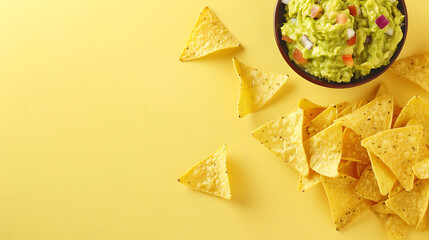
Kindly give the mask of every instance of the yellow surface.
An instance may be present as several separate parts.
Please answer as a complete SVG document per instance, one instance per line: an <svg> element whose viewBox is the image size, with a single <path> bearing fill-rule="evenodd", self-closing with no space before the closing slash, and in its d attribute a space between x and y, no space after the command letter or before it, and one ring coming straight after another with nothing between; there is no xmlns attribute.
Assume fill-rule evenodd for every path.
<svg viewBox="0 0 429 240"><path fill-rule="evenodd" d="M0 0L0 240L33 239L90 240L131 239L388 239L383 226L370 211L360 217L341 233L336 232L331 217L327 199L320 185L304 193L297 191L298 175L250 136L251 131L266 122L293 110L301 96L323 105L348 100L353 101L373 95L379 82L384 80L402 106L412 95L419 94L429 101L429 94L388 72L376 81L354 89L331 90L308 83L293 73L279 54L273 38L272 21L274 1L246 0L191 0L175 1L119 0ZM271 71L290 74L290 78L277 97L257 113L238 120L236 110L239 82L230 61L233 56L252 66ZM181 63L178 59L199 12L206 5L210 6L231 32L242 43L243 47L191 62ZM229 201L192 190L176 182L178 177L225 142L228 146L228 162L233 198ZM410 32L402 57L429 50L427 15L429 1L407 0L410 17ZM408 239L427 239L428 232L412 231Z"/></svg>

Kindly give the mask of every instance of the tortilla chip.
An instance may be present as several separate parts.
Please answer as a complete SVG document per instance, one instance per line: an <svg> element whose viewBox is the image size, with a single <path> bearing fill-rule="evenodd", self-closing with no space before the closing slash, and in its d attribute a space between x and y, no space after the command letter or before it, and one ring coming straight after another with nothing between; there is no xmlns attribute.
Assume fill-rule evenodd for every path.
<svg viewBox="0 0 429 240"><path fill-rule="evenodd" d="M395 126L396 121L399 115L402 110L402 108L398 106L395 105L394 107L392 121L392 125L391 125L393 129L393 126Z"/></svg>
<svg viewBox="0 0 429 240"><path fill-rule="evenodd" d="M383 163L381 159L371 152L368 152L370 159L372 168L379 187L380 192L382 195L386 195L390 192L394 185L396 180L395 176L389 168Z"/></svg>
<svg viewBox="0 0 429 240"><path fill-rule="evenodd" d="M298 103L298 107L304 110L318 108L327 108L325 107L321 106L312 102L309 100L305 98L301 97Z"/></svg>
<svg viewBox="0 0 429 240"><path fill-rule="evenodd" d="M363 140L362 145L381 159L392 172L404 187L408 191L412 189L414 180L414 176L412 168L416 160L419 143L423 134L423 128L420 126L410 126L401 128L393 129L378 133Z"/></svg>
<svg viewBox="0 0 429 240"><path fill-rule="evenodd" d="M398 182L400 181L395 181L395 182L392 188L389 193L388 198L391 198L396 195L403 190L404 190L404 187Z"/></svg>
<svg viewBox="0 0 429 240"><path fill-rule="evenodd" d="M420 179L429 179L429 158L426 158L426 159L420 162L413 166L413 171L416 177Z"/></svg>
<svg viewBox="0 0 429 240"><path fill-rule="evenodd" d="M303 192L315 185L321 182L320 175L320 174L310 169L309 174L306 176L300 175L298 189ZM341 161L338 168L340 172L344 173L344 170L353 162L347 161Z"/></svg>
<svg viewBox="0 0 429 240"><path fill-rule="evenodd" d="M358 102L357 107L358 109L362 107L371 102L370 100L366 99L362 99Z"/></svg>
<svg viewBox="0 0 429 240"><path fill-rule="evenodd" d="M386 206L385 201L380 201L382 202L379 202L371 207L371 209L375 212L387 214L395 214L395 212L388 207Z"/></svg>
<svg viewBox="0 0 429 240"><path fill-rule="evenodd" d="M355 104L351 104L345 108L339 113L337 117L340 118L356 110L357 108L358 110L358 103L353 103Z"/></svg>
<svg viewBox="0 0 429 240"><path fill-rule="evenodd" d="M425 90L429 92L429 53L423 53L425 54L417 55L395 61L392 65L390 69L399 76L403 77L409 81L415 83L421 87Z"/></svg>
<svg viewBox="0 0 429 240"><path fill-rule="evenodd" d="M420 96L414 96L404 107L398 117L396 121L394 126L395 128L407 126L406 125L409 121L413 119L424 128L424 133L423 138L425 143L429 145L429 133L427 129L429 129L429 104L423 100Z"/></svg>
<svg viewBox="0 0 429 240"><path fill-rule="evenodd" d="M360 177L362 174L364 170L369 164L361 164L363 163L356 162L356 172L358 177Z"/></svg>
<svg viewBox="0 0 429 240"><path fill-rule="evenodd" d="M427 227L427 220L428 210L426 210L426 212L424 216L420 219L416 227L417 230L421 231L425 231Z"/></svg>
<svg viewBox="0 0 429 240"><path fill-rule="evenodd" d="M254 112L260 108L268 102L279 90L286 82L289 76L282 74L266 72L255 69L245 65L240 62L235 58L233 58L233 62L235 70L241 81L240 86L240 91L238 107L238 112L240 119L250 113Z"/></svg>
<svg viewBox="0 0 429 240"><path fill-rule="evenodd" d="M382 95L360 108L355 111L336 120L336 122L342 122L343 125L351 129L358 134L363 138L371 136L379 132L390 129L392 120L393 112L393 97L388 95Z"/></svg>
<svg viewBox="0 0 429 240"><path fill-rule="evenodd" d="M341 138L342 136L342 127L341 123L336 123L318 133L309 139L304 144L304 148L306 152L307 157L310 168L322 175L333 177L338 176L338 167L341 160L342 144Z"/></svg>
<svg viewBox="0 0 429 240"><path fill-rule="evenodd" d="M344 102L340 102L342 103L335 104L337 111L337 115L343 111L350 106L350 103L346 101Z"/></svg>
<svg viewBox="0 0 429 240"><path fill-rule="evenodd" d="M183 51L180 57L180 61L188 61L202 57L214 52L216 52L225 49L232 48L240 46L240 44L216 16L213 12L209 7L205 7L200 14L198 19L194 27Z"/></svg>
<svg viewBox="0 0 429 240"><path fill-rule="evenodd" d="M362 197L369 200L376 202L378 202L385 199L385 198L380 192L376 178L372 168L371 165L368 165L363 172L356 187L356 193Z"/></svg>
<svg viewBox="0 0 429 240"><path fill-rule="evenodd" d="M312 109L308 109L304 110L304 116L303 125L305 125L311 121L315 118L326 109L322 108L314 108Z"/></svg>
<svg viewBox="0 0 429 240"><path fill-rule="evenodd" d="M400 240L405 239L406 236L409 230L409 227L407 223L398 216L395 214L388 214L376 212L374 212L377 217L383 224L391 240Z"/></svg>
<svg viewBox="0 0 429 240"><path fill-rule="evenodd" d="M346 128L343 133L343 137L342 142L343 146L342 151L342 159L352 161L359 162L365 165L369 163L369 157L366 149L363 147L361 145L362 138L352 130L348 128Z"/></svg>
<svg viewBox="0 0 429 240"><path fill-rule="evenodd" d="M178 179L179 182L200 191L211 194L227 199L231 199L231 192L230 188L226 162L226 145L224 145L217 150L217 151L206 158L191 168L191 169Z"/></svg>
<svg viewBox="0 0 429 240"><path fill-rule="evenodd" d="M325 110L321 113L315 118L305 125L304 124L303 133L303 138L304 142L316 134L328 127L333 123L337 116L336 106L335 105L331 105Z"/></svg>
<svg viewBox="0 0 429 240"><path fill-rule="evenodd" d="M382 82L383 83L380 83L379 87L376 94L376 98L385 94L390 95L392 95L386 84Z"/></svg>
<svg viewBox="0 0 429 240"><path fill-rule="evenodd" d="M264 125L253 131L252 136L278 156L285 160L287 162L298 172L303 175L307 175L309 171L309 168L306 157L302 139L302 132L303 110L299 108L295 110L295 111L288 115L283 116Z"/></svg>
<svg viewBox="0 0 429 240"><path fill-rule="evenodd" d="M329 201L331 211L336 228L337 232L341 230L354 220L357 216L361 214L371 206L372 202L361 197L355 193L355 189L358 183L358 180L350 176L341 173L338 177L334 178L330 178L325 176L321 176L322 183Z"/></svg>
<svg viewBox="0 0 429 240"><path fill-rule="evenodd" d="M429 150L428 150L423 138L420 141L417 155L416 162L417 163L427 158L429 158ZM406 126L413 126L417 125L421 126L415 119L411 119L407 124Z"/></svg>
<svg viewBox="0 0 429 240"><path fill-rule="evenodd" d="M429 201L429 180L418 180L415 184L411 191L403 191L399 193L395 196L387 200L385 205L391 209L407 223L412 227L416 227L419 221L425 216L427 209Z"/></svg>

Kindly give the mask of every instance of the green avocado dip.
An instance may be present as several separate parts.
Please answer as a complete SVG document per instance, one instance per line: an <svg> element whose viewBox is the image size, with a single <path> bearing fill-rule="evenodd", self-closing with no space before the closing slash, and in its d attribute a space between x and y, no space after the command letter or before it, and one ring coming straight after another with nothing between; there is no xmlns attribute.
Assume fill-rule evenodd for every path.
<svg viewBox="0 0 429 240"><path fill-rule="evenodd" d="M290 58L307 72L319 78L335 82L349 82L352 78L357 79L369 74L371 70L389 64L390 60L403 36L401 27L405 17L397 8L398 0L282 0L286 8L286 22L281 28L282 40L286 41Z"/></svg>

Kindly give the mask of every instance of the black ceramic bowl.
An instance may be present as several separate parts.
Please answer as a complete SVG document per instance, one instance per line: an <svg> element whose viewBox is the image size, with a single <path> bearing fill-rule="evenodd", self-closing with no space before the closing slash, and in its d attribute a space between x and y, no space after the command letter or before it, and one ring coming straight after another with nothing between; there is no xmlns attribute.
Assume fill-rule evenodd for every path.
<svg viewBox="0 0 429 240"><path fill-rule="evenodd" d="M408 18L406 6L404 0L398 0L398 8L404 15L404 25L402 26L403 36L402 40L398 45L396 50L390 60L390 64L374 69L367 75L363 77L359 78L353 78L349 83L344 83L330 82L320 78L314 76L308 73L295 64L289 57L286 42L281 40L282 36L281 31L281 27L285 21L284 14L286 13L285 6L280 0L278 0L276 6L274 16L274 27L275 39L279 50L285 60L292 69L298 74L305 79L315 84L326 87L331 88L349 88L361 85L369 82L375 79L387 70L391 65L395 61L399 55L403 47L406 40L408 28Z"/></svg>

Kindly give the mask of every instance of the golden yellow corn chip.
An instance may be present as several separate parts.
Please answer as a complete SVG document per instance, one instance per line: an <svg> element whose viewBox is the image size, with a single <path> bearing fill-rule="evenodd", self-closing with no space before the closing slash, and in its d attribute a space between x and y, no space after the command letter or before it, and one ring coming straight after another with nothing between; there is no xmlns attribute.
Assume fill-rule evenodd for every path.
<svg viewBox="0 0 429 240"><path fill-rule="evenodd" d="M316 104L309 100L305 98L301 97L298 103L298 107L304 110L318 108L326 108L326 107L318 105L319 104Z"/></svg>
<svg viewBox="0 0 429 240"><path fill-rule="evenodd" d="M226 145L224 145L217 150L217 151L206 158L197 164L177 180L181 183L188 186L200 191L218 196L227 199L231 199L231 194L228 175L227 171L226 158Z"/></svg>
<svg viewBox="0 0 429 240"><path fill-rule="evenodd" d="M420 221L425 217L428 205L429 199L429 180L420 180L415 183L414 189L413 187L411 191L402 191L390 199L386 200L386 206L392 210L405 221L408 225L412 227L416 227L419 221Z"/></svg>
<svg viewBox="0 0 429 240"><path fill-rule="evenodd" d="M429 158L429 150L428 150L423 138L420 141L417 155L416 162L417 163L427 158ZM407 124L406 126L413 126L418 125L422 126L414 119L411 119Z"/></svg>
<svg viewBox="0 0 429 240"><path fill-rule="evenodd" d="M278 91L286 82L289 76L282 74L266 72L255 69L245 65L240 62L235 58L233 58L233 62L235 70L241 81L240 86L240 91L238 107L238 113L240 118L245 116L250 113L254 112L260 108L268 102Z"/></svg>
<svg viewBox="0 0 429 240"><path fill-rule="evenodd" d="M363 172L356 187L356 193L362 197L369 200L376 202L378 202L384 200L385 198L380 192L380 190L374 173L372 169L371 165L368 165Z"/></svg>
<svg viewBox="0 0 429 240"><path fill-rule="evenodd" d="M420 141L423 134L423 128L420 126L411 126L409 127L397 128L381 132L367 138L362 141L362 145L381 159L392 172L407 191L411 190L413 186L414 176L412 168L416 161L417 153Z"/></svg>
<svg viewBox="0 0 429 240"><path fill-rule="evenodd" d="M310 169L309 174L306 176L300 175L298 188L299 190L304 192L305 191L311 187L321 182L320 175L320 174ZM345 173L345 171L344 170L353 162L347 161L341 161L338 168L339 170L339 172Z"/></svg>
<svg viewBox="0 0 429 240"><path fill-rule="evenodd" d="M385 94L390 95L392 95L386 84L382 82L383 83L380 83L379 87L376 94L376 98Z"/></svg>
<svg viewBox="0 0 429 240"><path fill-rule="evenodd" d="M332 124L337 117L336 105L331 105L325 110L312 120L303 127L303 138L304 142L319 132L328 127Z"/></svg>
<svg viewBox="0 0 429 240"><path fill-rule="evenodd" d="M415 165L413 167L413 171L416 177L420 179L429 179L429 158L424 159L426 160L421 161Z"/></svg>
<svg viewBox="0 0 429 240"><path fill-rule="evenodd" d="M358 103L354 103L349 105L340 112L337 117L340 118L356 110L357 108L358 110Z"/></svg>
<svg viewBox="0 0 429 240"><path fill-rule="evenodd" d="M424 128L424 133L423 138L426 144L429 144L429 105L424 99L419 96L414 96L404 107L398 117L395 123L394 127L396 128L405 126L409 121L413 119Z"/></svg>
<svg viewBox="0 0 429 240"><path fill-rule="evenodd" d="M352 130L348 128L346 128L343 133L343 138L342 142L343 146L342 151L342 159L352 161L359 162L364 164L368 164L369 162L369 157L366 149L363 147L361 145L362 138Z"/></svg>
<svg viewBox="0 0 429 240"><path fill-rule="evenodd" d="M428 210L426 210L426 212L424 216L420 219L416 227L417 230L421 231L425 231L427 227L427 220Z"/></svg>
<svg viewBox="0 0 429 240"><path fill-rule="evenodd" d="M364 170L369 164L361 164L363 163L356 162L356 172L358 177L360 177L362 174Z"/></svg>
<svg viewBox="0 0 429 240"><path fill-rule="evenodd" d="M405 239L406 236L409 230L409 227L407 223L398 216L395 214L388 214L384 213L374 212L377 217L383 224L391 240L400 240Z"/></svg>
<svg viewBox="0 0 429 240"><path fill-rule="evenodd" d="M426 54L417 55L395 61L391 66L391 70L398 75L420 86L425 90L429 92L429 53L424 53Z"/></svg>
<svg viewBox="0 0 429 240"><path fill-rule="evenodd" d="M393 186L389 193L388 198L391 198L396 195L403 190L404 190L404 187L398 182L400 181L396 181Z"/></svg>
<svg viewBox="0 0 429 240"><path fill-rule="evenodd" d="M355 189L358 183L358 180L350 176L341 173L338 177L334 178L330 178L325 176L321 176L322 183L329 201L331 211L336 228L337 232L341 230L354 220L357 216L361 214L371 206L371 201L365 199L356 194Z"/></svg>
<svg viewBox="0 0 429 240"><path fill-rule="evenodd" d="M349 102L340 102L342 103L334 104L336 106L337 112L337 116L351 105L350 104Z"/></svg>
<svg viewBox="0 0 429 240"><path fill-rule="evenodd" d="M338 167L341 160L342 144L342 127L341 123L336 123L318 133L309 139L304 143L304 148L306 152L307 157L310 168L320 174L325 176L334 177L338 176Z"/></svg>
<svg viewBox="0 0 429 240"><path fill-rule="evenodd" d="M386 206L385 201L380 201L382 202L379 202L371 207L371 209L375 212L387 214L395 214L395 212L388 207Z"/></svg>
<svg viewBox="0 0 429 240"><path fill-rule="evenodd" d="M278 156L285 160L287 162L298 172L303 175L307 175L309 170L302 139L302 132L303 110L299 108L295 110L295 111L288 115L283 116L264 125L253 131L252 136Z"/></svg>
<svg viewBox="0 0 429 240"><path fill-rule="evenodd" d="M315 118L326 109L324 108L314 108L312 109L305 109L304 112L304 116L303 125L305 125L311 121Z"/></svg>
<svg viewBox="0 0 429 240"><path fill-rule="evenodd" d="M355 111L336 120L336 122L342 122L343 125L351 129L358 134L363 138L368 137L382 131L390 129L392 120L394 103L393 105L393 97L388 95L384 94L365 105Z"/></svg>
<svg viewBox="0 0 429 240"><path fill-rule="evenodd" d="M398 106L395 105L394 107L392 121L392 125L391 123L392 129L394 125L395 127L396 119L397 119L399 115L402 110L402 108Z"/></svg>
<svg viewBox="0 0 429 240"><path fill-rule="evenodd" d="M381 159L371 152L368 151L368 152L373 170L375 176L380 190L381 195L385 195L389 193L393 187L395 183L396 179L395 175L392 172L382 161Z"/></svg>
<svg viewBox="0 0 429 240"><path fill-rule="evenodd" d="M200 14L198 19L194 27L183 51L180 57L180 61L187 61L199 58L220 50L237 47L241 45L240 44L216 16L213 12L209 7L205 7Z"/></svg>

